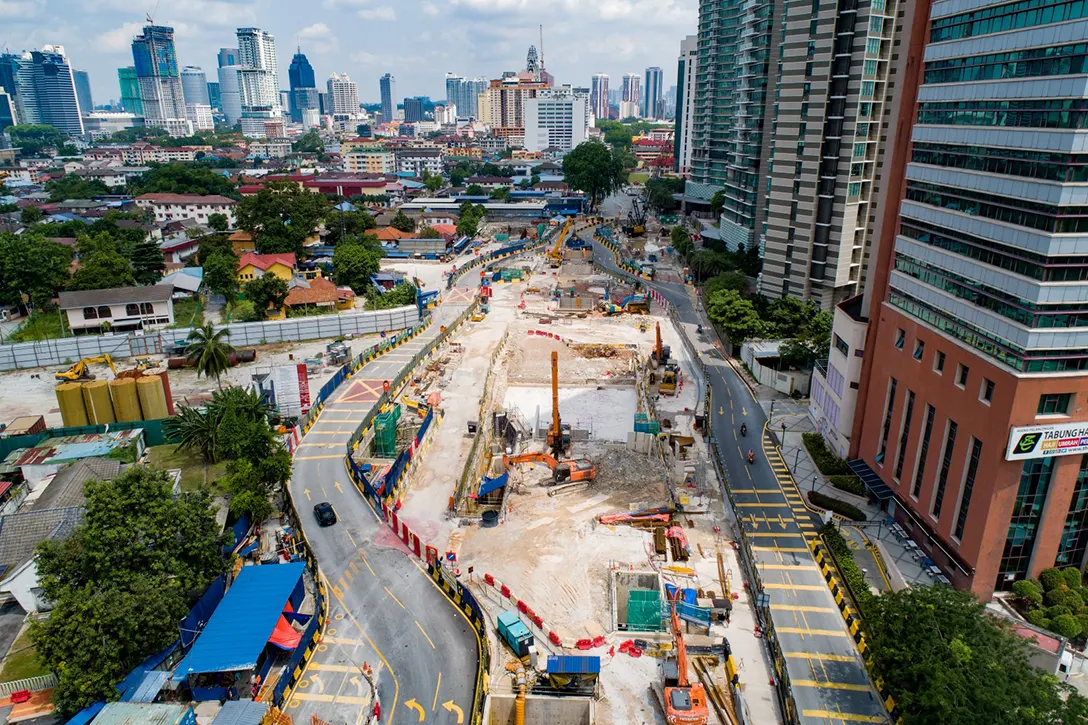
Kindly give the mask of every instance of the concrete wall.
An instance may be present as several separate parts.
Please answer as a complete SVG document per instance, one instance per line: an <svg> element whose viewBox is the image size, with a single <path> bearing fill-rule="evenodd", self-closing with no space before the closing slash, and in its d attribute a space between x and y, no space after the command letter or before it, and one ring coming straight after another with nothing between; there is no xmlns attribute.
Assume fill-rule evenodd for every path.
<svg viewBox="0 0 1088 725"><path fill-rule="evenodd" d="M525 719L526 725L591 725L594 721L593 701L589 698L563 697L552 697L528 695L526 699ZM489 699L489 715L487 719L488 725L515 725L515 694L492 694Z"/></svg>

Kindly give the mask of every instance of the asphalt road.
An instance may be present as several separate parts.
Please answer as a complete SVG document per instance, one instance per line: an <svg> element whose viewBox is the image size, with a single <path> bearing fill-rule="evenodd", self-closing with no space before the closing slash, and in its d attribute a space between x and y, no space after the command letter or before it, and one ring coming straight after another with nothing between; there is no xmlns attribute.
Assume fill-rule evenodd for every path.
<svg viewBox="0 0 1088 725"><path fill-rule="evenodd" d="M769 435L764 430L768 420L745 383L725 360L705 357L711 391L709 411L712 436L718 443L728 485L741 512L742 523L750 539L759 573L769 598L770 613L784 656L800 721L807 725L821 723L840 725L853 722L886 723L888 719L833 597L806 543L817 535L820 520L805 507L800 493ZM697 324L704 322L686 286L680 283L649 283L668 300L684 323ZM611 252L593 241L595 260L608 269L619 272ZM754 449L755 463L747 464L747 450ZM739 436L740 423L747 423L747 437Z"/></svg>
<svg viewBox="0 0 1088 725"><path fill-rule="evenodd" d="M374 670L382 723L459 723L470 718L479 642L464 615L451 604L391 530L383 524L351 483L345 465L345 444L380 395L384 380L390 380L469 303L477 276L468 273L459 287L447 292L431 326L417 338L369 363L337 390L297 450L290 489L305 531L331 591L330 620L326 634L286 708L296 723L309 723L312 714L333 725L365 722L373 709L370 683L361 675L364 663ZM311 513L314 503L329 501L337 512L337 524L320 528Z"/></svg>

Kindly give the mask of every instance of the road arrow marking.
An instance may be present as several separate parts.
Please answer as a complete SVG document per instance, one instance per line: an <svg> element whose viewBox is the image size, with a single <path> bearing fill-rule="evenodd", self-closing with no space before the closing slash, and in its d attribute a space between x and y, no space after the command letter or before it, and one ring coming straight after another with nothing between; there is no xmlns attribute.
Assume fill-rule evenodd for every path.
<svg viewBox="0 0 1088 725"><path fill-rule="evenodd" d="M309 489L304 489L303 493L304 493L308 501L312 500L311 499L310 493L311 493Z"/></svg>
<svg viewBox="0 0 1088 725"><path fill-rule="evenodd" d="M451 700L443 703L443 707L449 712L456 712L457 718L457 725L462 725L464 719L463 710L454 703L455 702Z"/></svg>
<svg viewBox="0 0 1088 725"><path fill-rule="evenodd" d="M720 417L724 415L724 407L720 405L718 413Z"/></svg>
<svg viewBox="0 0 1088 725"><path fill-rule="evenodd" d="M340 483L338 481L334 484L336 488L340 493L344 493Z"/></svg>
<svg viewBox="0 0 1088 725"><path fill-rule="evenodd" d="M422 723L425 719L425 711L423 707L417 703L415 699L410 699L404 703L407 708L418 711L418 721Z"/></svg>
<svg viewBox="0 0 1088 725"><path fill-rule="evenodd" d="M315 673L311 675L311 679L317 691L317 694L320 694L324 692L324 684L319 675Z"/></svg>
<svg viewBox="0 0 1088 725"><path fill-rule="evenodd" d="M351 684L356 686L358 694L361 695L363 694L362 687L362 683L360 677L353 677L349 680Z"/></svg>
<svg viewBox="0 0 1088 725"><path fill-rule="evenodd" d="M746 410L743 406L742 408L742 416L746 416L747 414Z"/></svg>

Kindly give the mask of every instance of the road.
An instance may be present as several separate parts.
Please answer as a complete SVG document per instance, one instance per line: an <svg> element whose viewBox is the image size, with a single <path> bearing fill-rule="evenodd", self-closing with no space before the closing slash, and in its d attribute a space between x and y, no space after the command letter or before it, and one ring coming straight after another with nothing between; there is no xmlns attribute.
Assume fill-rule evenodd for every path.
<svg viewBox="0 0 1088 725"><path fill-rule="evenodd" d="M745 383L720 355L704 357L711 389L709 412L712 437L718 442L729 488L742 513L742 524L750 537L758 571L770 600L770 613L785 659L801 724L886 723L888 719L833 597L806 543L816 535L820 520L806 508L800 494L766 429L767 418ZM650 283L673 305L682 322L692 326L703 322L687 286L680 283ZM610 251L593 241L595 260L607 269L620 272ZM755 449L755 463L750 465L746 460L748 449ZM747 423L748 437L739 436L740 423Z"/></svg>
<svg viewBox="0 0 1088 725"><path fill-rule="evenodd" d="M337 389L296 452L290 491L302 520L302 527L330 587L330 620L326 634L286 708L296 723L309 723L312 714L333 725L365 722L372 709L370 685L360 674L364 663L374 669L383 723L459 723L470 718L478 652L478 639L463 614L452 606L407 549L381 521L351 483L345 464L345 444L380 395L383 381L392 380L409 361L470 303L478 276L466 274L460 286L447 292L431 326L418 337L372 361ZM320 528L311 513L314 503L329 501L337 512L337 524Z"/></svg>

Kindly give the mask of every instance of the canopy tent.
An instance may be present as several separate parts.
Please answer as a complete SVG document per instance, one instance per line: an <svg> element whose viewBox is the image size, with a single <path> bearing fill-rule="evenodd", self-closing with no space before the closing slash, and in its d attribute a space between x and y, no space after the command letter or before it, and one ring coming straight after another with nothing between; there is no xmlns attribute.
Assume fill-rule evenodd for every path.
<svg viewBox="0 0 1088 725"><path fill-rule="evenodd" d="M269 643L287 651L294 650L298 645L301 639L301 632L294 629L283 615L281 615L269 639Z"/></svg>
<svg viewBox="0 0 1088 725"><path fill-rule="evenodd" d="M302 576L305 568L304 562L244 567L214 612L190 651L175 670L173 681L180 681L193 674L253 669L276 629L290 600L299 604L304 596Z"/></svg>
<svg viewBox="0 0 1088 725"><path fill-rule="evenodd" d="M493 478L483 477L479 491L477 495L479 498L483 496L505 486L508 480L508 473L504 472L500 476Z"/></svg>

